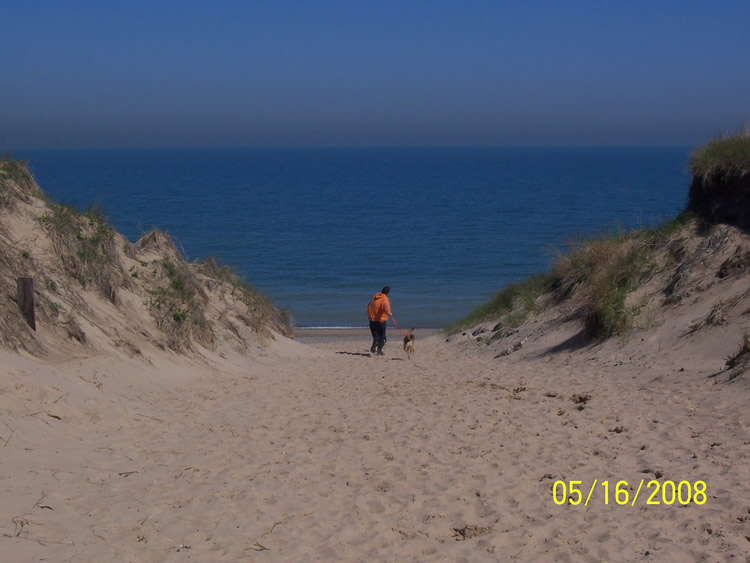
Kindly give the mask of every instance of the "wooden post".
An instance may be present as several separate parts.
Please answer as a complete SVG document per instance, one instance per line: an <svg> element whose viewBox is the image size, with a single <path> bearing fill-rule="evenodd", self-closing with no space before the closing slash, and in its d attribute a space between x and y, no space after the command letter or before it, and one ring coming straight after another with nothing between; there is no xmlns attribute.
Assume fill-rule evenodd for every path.
<svg viewBox="0 0 750 563"><path fill-rule="evenodd" d="M33 330L36 331L35 316L33 278L17 278L17 299L18 305L26 321Z"/></svg>

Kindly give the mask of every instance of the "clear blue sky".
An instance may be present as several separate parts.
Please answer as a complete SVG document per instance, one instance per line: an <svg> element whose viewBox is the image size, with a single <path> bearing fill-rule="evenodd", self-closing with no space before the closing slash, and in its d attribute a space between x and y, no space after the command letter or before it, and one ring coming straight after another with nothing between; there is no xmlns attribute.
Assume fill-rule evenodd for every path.
<svg viewBox="0 0 750 563"><path fill-rule="evenodd" d="M0 1L3 24L0 49L0 150L53 147L397 146L429 145L697 145L721 132L736 129L750 112L750 1L492 1L282 1L161 1Z"/></svg>

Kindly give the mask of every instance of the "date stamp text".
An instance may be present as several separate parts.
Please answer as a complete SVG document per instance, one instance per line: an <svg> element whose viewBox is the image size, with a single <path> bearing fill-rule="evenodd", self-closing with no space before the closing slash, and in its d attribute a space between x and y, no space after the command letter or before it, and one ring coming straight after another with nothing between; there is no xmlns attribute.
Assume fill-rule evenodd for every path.
<svg viewBox="0 0 750 563"><path fill-rule="evenodd" d="M670 505L679 504L684 506L689 504L702 505L707 502L707 484L701 480L690 482L685 480L677 482L669 480L663 481L641 479L636 485L634 481L632 488L628 481L622 480L616 482L612 481L595 479L590 487L582 487L582 481L574 480L569 481L559 480L555 481L552 491L553 501L558 505L568 504L588 506L589 502L602 502L606 505L612 503L623 506L635 506L638 501L646 505Z"/></svg>

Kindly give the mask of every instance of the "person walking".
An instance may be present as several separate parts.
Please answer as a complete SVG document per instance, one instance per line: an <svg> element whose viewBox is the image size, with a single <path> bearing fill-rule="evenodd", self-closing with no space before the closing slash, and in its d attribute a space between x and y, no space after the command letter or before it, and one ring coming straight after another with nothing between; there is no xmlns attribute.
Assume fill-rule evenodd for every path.
<svg viewBox="0 0 750 563"><path fill-rule="evenodd" d="M370 301L367 308L367 313L371 332L373 340L370 351L379 355L383 355L383 348L386 342L386 324L389 317L392 317L388 295L390 291L389 287L385 285L380 292L375 294Z"/></svg>

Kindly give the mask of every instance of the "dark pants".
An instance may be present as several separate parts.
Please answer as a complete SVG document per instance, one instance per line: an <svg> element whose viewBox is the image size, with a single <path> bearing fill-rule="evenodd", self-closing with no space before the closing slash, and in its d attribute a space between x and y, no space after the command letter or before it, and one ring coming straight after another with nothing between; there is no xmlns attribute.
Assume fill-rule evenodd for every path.
<svg viewBox="0 0 750 563"><path fill-rule="evenodd" d="M376 347L378 353L381 353L384 346L386 342L386 322L369 321L369 325L373 339L373 347Z"/></svg>

